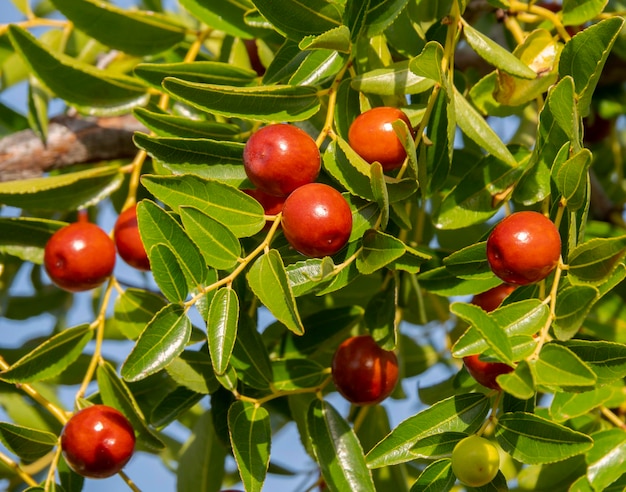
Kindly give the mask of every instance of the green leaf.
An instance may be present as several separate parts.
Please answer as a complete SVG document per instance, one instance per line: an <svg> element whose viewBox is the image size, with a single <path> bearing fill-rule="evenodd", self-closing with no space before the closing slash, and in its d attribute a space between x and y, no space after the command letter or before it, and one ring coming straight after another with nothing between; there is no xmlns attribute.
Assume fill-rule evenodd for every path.
<svg viewBox="0 0 626 492"><path fill-rule="evenodd" d="M436 434L444 432L461 432L470 433L474 432L482 425L490 407L489 399L482 394L476 393L455 395L438 402L415 415L408 418L399 424L367 454L366 459L369 467L374 468L406 462L416 458L412 451L412 447L421 439Z"/></svg>
<svg viewBox="0 0 626 492"><path fill-rule="evenodd" d="M241 246L238 240L235 236L226 226L195 208L191 207L181 206L179 210L183 225L190 238L198 247L208 266L221 270L225 270L233 267L237 264L241 251Z"/></svg>
<svg viewBox="0 0 626 492"><path fill-rule="evenodd" d="M110 113L128 111L129 108L145 104L148 96L144 87L133 78L97 69L93 67L61 54L53 54L40 43L33 36L23 29L14 25L9 25L9 34L15 48L25 60L33 74L49 89L56 95L69 103L90 114L98 114L101 110Z"/></svg>
<svg viewBox="0 0 626 492"><path fill-rule="evenodd" d="M123 380L119 378L114 369L110 364L105 362L99 365L97 371L97 380L101 398L103 403L117 409L125 415L129 420L138 436L139 442L145 445L152 450L159 450L166 447L159 437L146 425L146 419L138 405L132 393Z"/></svg>
<svg viewBox="0 0 626 492"><path fill-rule="evenodd" d="M0 217L0 253L6 253L17 257L25 261L29 261L38 264L43 264L44 247L50 237L59 229L68 224L66 223L53 220L27 217Z"/></svg>
<svg viewBox="0 0 626 492"><path fill-rule="evenodd" d="M560 422L564 422L570 419L582 416L602 405L613 395L614 389L608 386L603 386L586 392L578 393L556 392L550 406L550 414L553 420Z"/></svg>
<svg viewBox="0 0 626 492"><path fill-rule="evenodd" d="M302 40L305 36L320 34L337 27L341 24L341 11L338 4L329 2L325 0L308 0L304 2L300 0L286 0L279 2L271 0L253 0L254 5L265 18L282 34L288 38L298 41Z"/></svg>
<svg viewBox="0 0 626 492"><path fill-rule="evenodd" d="M208 3L201 0L180 0L180 4L195 17L207 25L218 31L222 31L236 37L251 38L263 34L264 30L255 28L247 24L244 19L244 14L254 7L249 0L226 0Z"/></svg>
<svg viewBox="0 0 626 492"><path fill-rule="evenodd" d="M322 477L331 489L339 491L356 490L364 492L374 492L375 488L371 474L366 465L361 446L353 430L335 409L328 402L316 399L311 403L307 415L307 426L310 434L315 456L320 465Z"/></svg>
<svg viewBox="0 0 626 492"><path fill-rule="evenodd" d="M28 210L73 210L97 203L115 191L122 184L124 177L116 164L111 166L97 167L86 170L52 176L0 183L0 203Z"/></svg>
<svg viewBox="0 0 626 492"><path fill-rule="evenodd" d="M593 370L597 377L597 385L609 384L626 376L626 346L623 344L600 340L594 341L572 339L563 344L589 367Z"/></svg>
<svg viewBox="0 0 626 492"><path fill-rule="evenodd" d="M49 338L23 357L13 364L6 370L0 373L0 379L14 383L25 383L49 379L61 373L71 364L77 360L86 344L93 338L93 331L87 323L76 327L67 329Z"/></svg>
<svg viewBox="0 0 626 492"><path fill-rule="evenodd" d="M494 319L481 308L472 304L458 302L454 302L450 307L451 312L469 324L483 336L487 344L494 352L500 361L511 366L513 365L513 357L510 339L507 334L494 320Z"/></svg>
<svg viewBox="0 0 626 492"><path fill-rule="evenodd" d="M200 287L207 276L207 267L195 244L191 241L177 221L163 209L150 200L144 200L137 204L137 217L142 241L150 255L153 245L164 244L175 257L179 266L183 272L189 288L194 289Z"/></svg>
<svg viewBox="0 0 626 492"><path fill-rule="evenodd" d="M594 372L574 353L565 347L554 343L549 343L543 346L538 359L531 362L531 368L535 380L538 385L568 387L589 387L595 385L597 378Z"/></svg>
<svg viewBox="0 0 626 492"><path fill-rule="evenodd" d="M181 492L186 491L220 492L225 471L225 461L227 453L227 449L221 442L214 426L214 416L210 411L206 411L196 421L187 440L179 452L177 474L177 490Z"/></svg>
<svg viewBox="0 0 626 492"><path fill-rule="evenodd" d="M351 47L350 33L347 26L342 25L318 35L311 35L303 38L299 45L300 50L309 50L320 49L331 50L349 54Z"/></svg>
<svg viewBox="0 0 626 492"><path fill-rule="evenodd" d="M409 64L409 69L416 75L427 78L441 85L442 85L445 77L442 71L442 62L444 55L443 47L437 41L429 41L425 46L421 53L412 59Z"/></svg>
<svg viewBox="0 0 626 492"><path fill-rule="evenodd" d="M221 375L225 373L228 367L237 334L237 329L239 313L239 302L236 292L231 288L225 287L218 290L215 294L211 302L207 322L209 351L211 355L211 360L216 374Z"/></svg>
<svg viewBox="0 0 626 492"><path fill-rule="evenodd" d="M193 62L167 63L144 63L137 65L134 69L134 74L142 79L157 90L161 90L163 80L167 77L174 77L189 82L233 86L240 86L249 85L258 75L252 70L236 66L228 63L215 61L195 61Z"/></svg>
<svg viewBox="0 0 626 492"><path fill-rule="evenodd" d="M562 18L563 24L567 26L580 26L600 15L607 4L607 0L563 0Z"/></svg>
<svg viewBox="0 0 626 492"><path fill-rule="evenodd" d="M57 436L49 432L17 425L7 422L0 422L0 440L8 450L26 461L34 461L44 456L51 451L53 447L57 444Z"/></svg>
<svg viewBox="0 0 626 492"><path fill-rule="evenodd" d="M121 295L117 297L114 307L114 325L121 333L129 339L134 340L138 337L145 327L158 311L159 311L167 304L161 296L148 291L135 288L127 288Z"/></svg>
<svg viewBox="0 0 626 492"><path fill-rule="evenodd" d="M191 119L187 117L151 111L145 108L135 108L133 112L137 119L147 127L158 135L168 137L200 138L220 140L233 138L240 133L240 128L236 125L196 119Z"/></svg>
<svg viewBox="0 0 626 492"><path fill-rule="evenodd" d="M320 85L328 80L332 80L339 70L344 66L346 57L337 51L333 50L313 50L308 52L305 58L289 80L289 84L295 86L307 86Z"/></svg>
<svg viewBox="0 0 626 492"><path fill-rule="evenodd" d="M573 211L577 211L585 205L589 191L589 186L588 170L592 163L592 153L587 149L583 149L569 158L556 169L555 183L559 191L565 200L568 210Z"/></svg>
<svg viewBox="0 0 626 492"><path fill-rule="evenodd" d="M398 239L388 234L372 229L371 229L364 234L362 244L362 250L356 259L357 267L361 273L366 274L372 273L387 265L400 257L405 253L406 249L405 245Z"/></svg>
<svg viewBox="0 0 626 492"><path fill-rule="evenodd" d="M575 149L579 147L580 137L580 119L576 105L576 98L574 82L571 76L566 76L549 90L547 101L550 107L550 110L555 120L573 144Z"/></svg>
<svg viewBox="0 0 626 492"><path fill-rule="evenodd" d="M597 288L589 285L569 285L558 290L554 322L553 327L557 340L567 340L573 337L578 331L584 322L592 306L599 296L599 292Z"/></svg>
<svg viewBox="0 0 626 492"><path fill-rule="evenodd" d="M463 279L452 274L444 265L424 272L419 274L418 278L420 285L430 292L445 296L474 294L485 291L502 283L502 281L494 276L487 278L480 277L469 279Z"/></svg>
<svg viewBox="0 0 626 492"><path fill-rule="evenodd" d="M271 250L255 261L246 275L250 287L254 293L276 318L294 333L300 335L304 333L304 329L295 301L280 254L277 250Z"/></svg>
<svg viewBox="0 0 626 492"><path fill-rule="evenodd" d="M499 375L496 379L501 388L509 394L520 400L530 400L536 393L535 384L529 364L526 360L522 360L518 364L513 372Z"/></svg>
<svg viewBox="0 0 626 492"><path fill-rule="evenodd" d="M512 412L500 416L495 429L495 437L501 447L515 459L526 464L543 464L557 462L585 452L592 447L592 439L586 435L533 414L521 412Z"/></svg>
<svg viewBox="0 0 626 492"><path fill-rule="evenodd" d="M452 489L456 480L451 467L451 461L448 457L428 464L411 487L410 492L446 492Z"/></svg>
<svg viewBox="0 0 626 492"><path fill-rule="evenodd" d="M578 111L581 116L587 116L590 111L591 99L611 49L624 23L624 19L619 17L612 17L601 21L585 29L572 38L564 47L559 62L559 75L563 77L570 75L574 79L578 103Z"/></svg>
<svg viewBox="0 0 626 492"><path fill-rule="evenodd" d="M208 354L205 350L200 351L184 350L178 357L174 358L170 364L166 367L166 371L174 381L196 393L205 394L210 394L218 390L219 384L214 376L211 360Z"/></svg>
<svg viewBox="0 0 626 492"><path fill-rule="evenodd" d="M303 85L299 86L279 85L252 87L239 87L194 83L174 78L167 77L163 83L164 89L173 96L201 110L228 117L238 117L249 120L256 120L266 122L289 122L307 120L320 110L320 100L315 87Z"/></svg>
<svg viewBox="0 0 626 492"><path fill-rule="evenodd" d="M451 254L443 260L445 267L453 274L462 278L488 278L493 275L487 261L486 252L486 241L480 241L463 248Z"/></svg>
<svg viewBox="0 0 626 492"><path fill-rule="evenodd" d="M270 416L266 409L249 402L239 401L232 404L228 412L228 424L233 452L241 479L247 492L260 492L267 473L270 459L271 437Z"/></svg>
<svg viewBox="0 0 626 492"><path fill-rule="evenodd" d="M597 491L604 490L624 474L624 464L626 461L626 433L623 429L613 428L593 433L591 436L594 444L591 450L587 453L586 458L588 466L586 475L593 488Z"/></svg>
<svg viewBox="0 0 626 492"><path fill-rule="evenodd" d="M268 389L272 379L272 370L268 352L253 320L241 312L238 328L238 332L231 358L231 366L236 370L237 376L242 382L254 388L264 390ZM221 383L223 378L230 377L229 371L223 376L217 376Z"/></svg>
<svg viewBox="0 0 626 492"><path fill-rule="evenodd" d="M518 164L515 158L499 137L480 114L476 111L459 91L455 87L453 95L456 114L456 121L463 133L480 146L499 159L511 167L516 167Z"/></svg>
<svg viewBox="0 0 626 492"><path fill-rule="evenodd" d="M157 53L170 48L183 40L185 35L185 29L181 26L174 24L172 17L163 15L156 12L146 12L138 10L129 10L93 0L51 0L55 7L80 30L105 45L135 56L143 56ZM132 33L132 36L120 35L122 33Z"/></svg>
<svg viewBox="0 0 626 492"><path fill-rule="evenodd" d="M142 177L142 182L147 189L176 212L182 206L194 207L226 226L238 237L250 236L261 230L265 223L264 215L262 207L257 201L245 193L223 183L194 176L162 176L148 175Z"/></svg>
<svg viewBox="0 0 626 492"><path fill-rule="evenodd" d="M511 75L527 79L533 79L538 76L535 72L518 58L490 38L474 28L469 24L463 21L463 32L468 43L482 58L497 68Z"/></svg>
<svg viewBox="0 0 626 492"><path fill-rule="evenodd" d="M387 285L378 292L372 296L367 304L364 318L366 326L369 332L379 345L386 350L394 350L396 347L397 329L396 322L398 298L398 288L393 278Z"/></svg>
<svg viewBox="0 0 626 492"><path fill-rule="evenodd" d="M604 281L613 271L626 252L626 236L622 236L611 238L595 238L580 244L569 253L568 261L569 265L568 276L573 282L586 282L598 284Z"/></svg>
<svg viewBox="0 0 626 492"><path fill-rule="evenodd" d="M320 283L328 276L332 274L334 270L334 263L330 257L313 258L290 264L286 266L286 272L289 284L293 293L294 297L298 297L314 290L320 287Z"/></svg>
<svg viewBox="0 0 626 492"><path fill-rule="evenodd" d="M177 386L175 389L164 395L162 399L155 404L151 409L150 413L149 422L153 425L159 427L165 426L183 417L183 415L195 406L199 401L203 399L205 395L201 393L197 393L184 386ZM219 385L216 380L216 385Z"/></svg>
<svg viewBox="0 0 626 492"><path fill-rule="evenodd" d="M328 378L328 372L325 368L313 360L296 358L290 358L288 359L280 359L272 361L273 380L273 386L276 391L296 391L305 388L314 388L320 385Z"/></svg>
<svg viewBox="0 0 626 492"><path fill-rule="evenodd" d="M355 77L351 80L351 84L354 89L362 92L384 96L398 96L423 93L432 88L434 84L433 80L416 74L410 70L408 61L401 61L384 68L379 68L366 72Z"/></svg>
<svg viewBox="0 0 626 492"><path fill-rule="evenodd" d="M138 338L135 345L127 357L121 369L121 375L127 381L137 381L157 372L165 367L177 356L182 352L190 337L191 331L191 323L183 307L175 304L170 304L157 313Z"/></svg>
<svg viewBox="0 0 626 492"><path fill-rule="evenodd" d="M185 273L180 265L178 257L174 252L171 246L162 243L158 243L148 249L148 255L153 276L162 293L168 301L176 303L182 303L187 297L189 293L189 287L185 279ZM140 331L144 328L142 326Z"/></svg>

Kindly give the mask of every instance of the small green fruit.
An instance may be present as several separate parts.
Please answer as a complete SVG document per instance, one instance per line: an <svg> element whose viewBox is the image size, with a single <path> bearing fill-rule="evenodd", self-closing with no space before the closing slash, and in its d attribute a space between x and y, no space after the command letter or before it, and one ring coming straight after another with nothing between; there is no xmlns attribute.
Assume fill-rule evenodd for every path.
<svg viewBox="0 0 626 492"><path fill-rule="evenodd" d="M486 439L475 435L471 435L458 442L453 450L451 463L452 469L456 477L464 484L471 487L480 487L489 483L496 477L499 469L500 459L498 450L494 444Z"/></svg>

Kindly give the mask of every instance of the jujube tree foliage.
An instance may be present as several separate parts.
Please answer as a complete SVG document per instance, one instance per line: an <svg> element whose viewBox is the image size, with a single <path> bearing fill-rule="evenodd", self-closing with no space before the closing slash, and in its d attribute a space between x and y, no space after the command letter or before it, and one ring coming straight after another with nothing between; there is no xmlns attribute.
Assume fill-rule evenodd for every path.
<svg viewBox="0 0 626 492"><path fill-rule="evenodd" d="M23 111L0 104L0 267L0 319L24 320L47 311L58 318L48 336L15 349L1 348L0 403L8 418L0 424L2 474L11 489L80 491L85 482L64 459L62 428L81 409L95 405L116 408L133 427L137 453L155 453L175 472L179 491L215 491L237 484L248 492L261 490L268 473L302 473L310 490L325 487L331 491L512 490L622 491L626 485L626 369L624 133L626 42L623 1L415 0L182 0L169 11L157 0L143 0L132 10L95 0L14 1L24 20L0 26L0 91L24 82L29 88ZM144 272L129 284L117 268L91 285L93 321L71 327L64 316L77 297L45 273L44 249L56 232L73 223L100 225ZM370 335L372 371L353 370L360 390L391 391L344 411L329 399L345 363L332 357L345 339ZM282 469L273 461L272 440L276 432L294 421L302 446L318 470ZM247 142L268 128L275 135L264 144L277 142L288 127L282 154L249 170ZM532 218L493 237L497 253L487 249L491 231L504 217L524 211L550 225L536 229ZM462 360L473 357L475 371L491 362L504 368L486 388L471 377ZM410 391L425 408L398 423L389 417ZM504 283L518 284L485 309L471 299ZM102 355L115 340L133 341L119 364ZM390 118L352 129L353 121L373 107ZM417 388L415 377L435 366L443 377ZM175 421L191 431L187 443L165 433ZM122 226L105 225L103 215L112 208L124 217ZM53 268L68 269L79 253L53 261ZM15 295L17 278L28 281L31 294ZM96 269L105 258L96 252L82 268ZM549 267L517 282L537 261ZM48 116L52 101L66 105L62 115ZM492 271L492 260L506 254L507 264ZM60 398L59 390L74 390L70 404ZM132 490L139 488L122 469L121 475ZM301 151L302 138L314 144Z"/></svg>

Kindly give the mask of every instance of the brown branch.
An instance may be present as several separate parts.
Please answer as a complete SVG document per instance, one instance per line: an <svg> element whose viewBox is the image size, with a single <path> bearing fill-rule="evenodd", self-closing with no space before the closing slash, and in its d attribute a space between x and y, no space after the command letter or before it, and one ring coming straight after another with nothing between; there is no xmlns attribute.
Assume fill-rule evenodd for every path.
<svg viewBox="0 0 626 492"><path fill-rule="evenodd" d="M25 130L12 134L0 139L0 182L37 177L48 171L80 163L131 157L138 151L133 144L132 138L134 131L146 131L144 127L131 115L103 118L85 118L73 116L64 116L53 118L49 124L47 141L45 146L33 131Z"/></svg>

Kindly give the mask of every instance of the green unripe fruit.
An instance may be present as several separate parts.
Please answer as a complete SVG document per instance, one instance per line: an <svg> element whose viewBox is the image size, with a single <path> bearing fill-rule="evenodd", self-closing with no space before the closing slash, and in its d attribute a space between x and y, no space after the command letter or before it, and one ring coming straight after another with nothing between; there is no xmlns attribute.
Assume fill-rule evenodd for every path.
<svg viewBox="0 0 626 492"><path fill-rule="evenodd" d="M486 439L475 435L471 435L458 442L453 450L451 463L452 469L456 477L464 484L471 487L480 487L489 483L496 477L499 469L500 459L498 450L494 444Z"/></svg>

